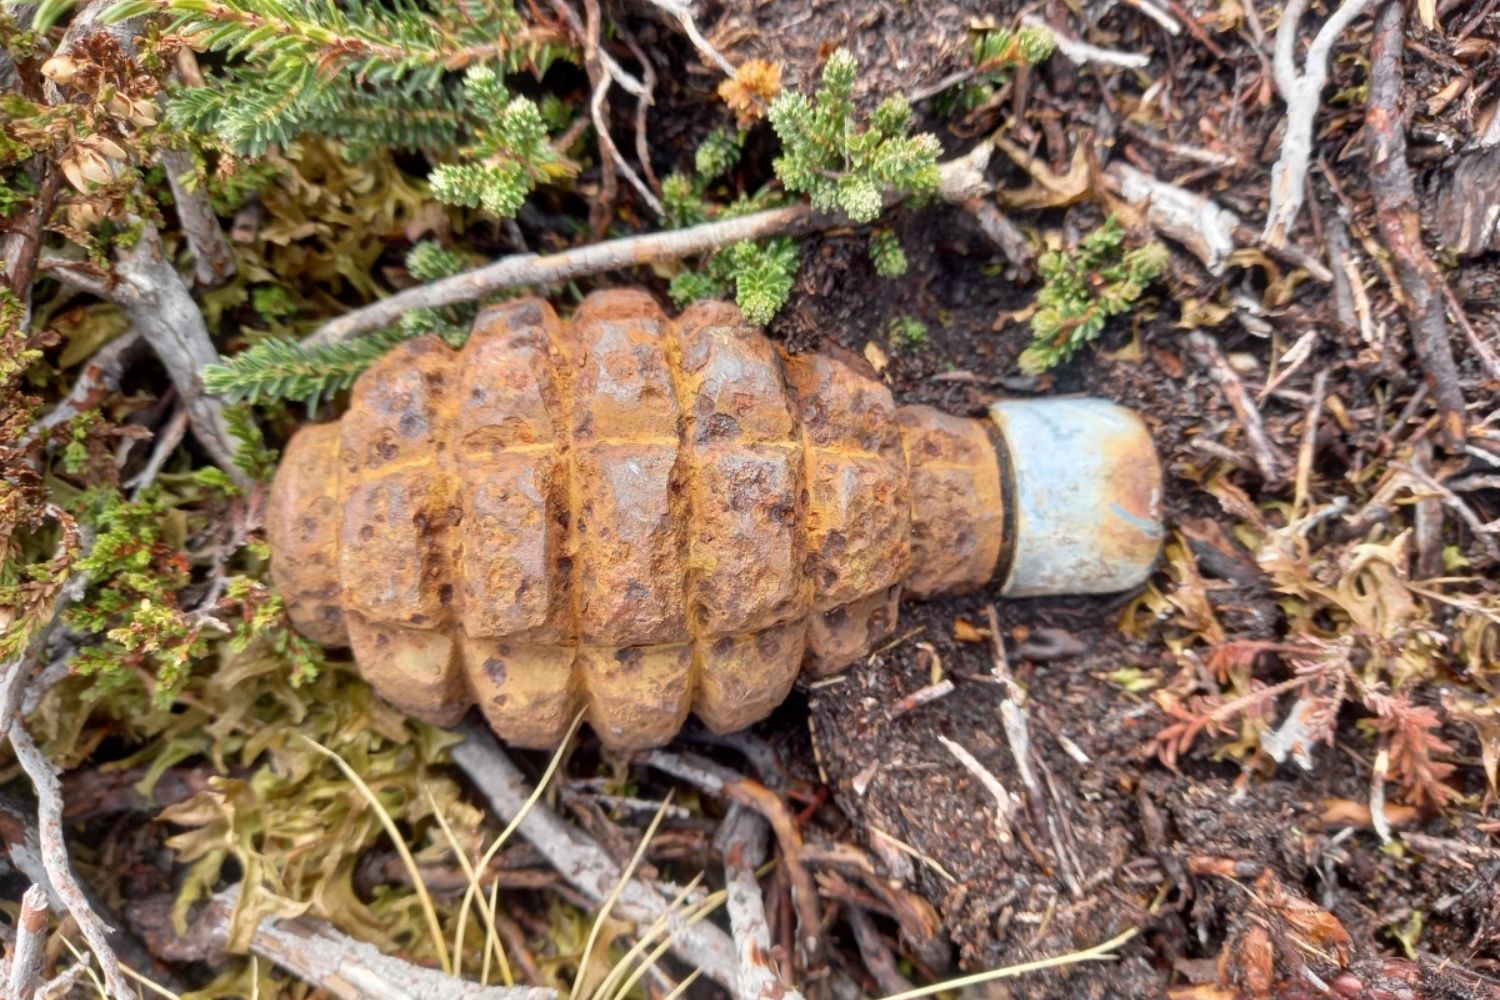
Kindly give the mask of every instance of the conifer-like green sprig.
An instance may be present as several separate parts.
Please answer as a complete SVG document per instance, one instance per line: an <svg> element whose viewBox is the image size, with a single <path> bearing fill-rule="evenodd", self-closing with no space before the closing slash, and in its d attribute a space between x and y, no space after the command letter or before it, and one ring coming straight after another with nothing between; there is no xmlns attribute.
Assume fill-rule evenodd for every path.
<svg viewBox="0 0 1500 1000"><path fill-rule="evenodd" d="M236 153L254 155L312 134L340 140L356 153L391 147L449 153L495 122L447 78L455 70L482 66L495 74L526 69L541 74L554 59L573 55L548 33L526 24L510 0L396 0L390 3L335 3L324 0L122 0L108 11L112 21L161 12L170 32L191 39L195 46L229 57L210 85L186 89L174 98L169 112L177 125L211 133Z"/></svg>
<svg viewBox="0 0 1500 1000"><path fill-rule="evenodd" d="M396 344L411 337L406 331L387 329L346 342L309 349L289 338L272 338L250 347L204 370L203 381L208 392L226 397L229 401L252 403L284 399L302 402L312 409L351 385L355 378Z"/></svg>
<svg viewBox="0 0 1500 1000"><path fill-rule="evenodd" d="M794 91L783 92L772 105L768 116L784 150L775 162L775 171L787 190L806 194L815 210L840 211L857 223L871 222L880 215L886 189L909 196L934 192L938 182L937 158L941 150L937 138L930 134L909 135L911 110L904 98L891 96L880 104L862 127L851 97L858 66L852 54L841 49L832 54L824 68L821 88L810 98Z"/></svg>
<svg viewBox="0 0 1500 1000"><path fill-rule="evenodd" d="M1077 248L1069 252L1049 251L1038 259L1038 269L1045 283L1036 300L1038 308L1030 320L1035 340L1020 356L1019 363L1024 373L1036 375L1065 362L1101 333L1108 318L1128 312L1150 283L1165 271L1168 261L1167 249L1157 242L1126 250L1124 229L1113 215L1083 240Z"/></svg>
<svg viewBox="0 0 1500 1000"><path fill-rule="evenodd" d="M453 347L461 347L469 334L479 303L463 303L436 309L412 309L403 315L398 325L353 340L309 349L295 340L278 337L254 345L204 370L204 388L233 402L253 403L287 399L302 402L312 409L352 385L356 377L398 343L418 336L437 334ZM416 245L405 258L408 271L417 279L426 283L461 272L467 264L460 255L429 242Z"/></svg>

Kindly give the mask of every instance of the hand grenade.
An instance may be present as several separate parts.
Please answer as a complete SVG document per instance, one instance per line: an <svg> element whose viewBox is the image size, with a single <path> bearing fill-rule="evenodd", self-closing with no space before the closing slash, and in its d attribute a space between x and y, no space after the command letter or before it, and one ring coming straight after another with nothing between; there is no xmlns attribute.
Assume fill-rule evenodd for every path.
<svg viewBox="0 0 1500 1000"><path fill-rule="evenodd" d="M728 732L766 717L802 674L817 678L845 668L894 631L900 599L995 585L1007 596L1110 592L1137 586L1149 573L1161 544L1161 471L1151 439L1138 415L1098 399L1019 400L996 403L982 420L955 416L924 406L896 406L888 389L855 365L821 354L784 354L729 303L695 303L673 321L643 291L619 290L591 294L566 322L536 297L485 310L462 351L429 336L399 345L360 377L341 420L303 427L292 437L272 487L267 521L275 583L298 630L327 646L350 646L362 675L393 705L424 720L451 725L475 703L502 739L526 748L555 746L580 708L606 745L624 749L662 745L693 711L711 728Z"/></svg>

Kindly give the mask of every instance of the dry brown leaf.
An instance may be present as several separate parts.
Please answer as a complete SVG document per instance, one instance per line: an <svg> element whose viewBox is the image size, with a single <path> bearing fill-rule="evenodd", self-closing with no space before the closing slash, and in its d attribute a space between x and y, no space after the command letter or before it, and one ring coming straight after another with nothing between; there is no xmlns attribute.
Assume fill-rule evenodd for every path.
<svg viewBox="0 0 1500 1000"><path fill-rule="evenodd" d="M981 629L961 617L954 620L954 634L956 641L967 643L983 643L988 641L990 633L987 629Z"/></svg>
<svg viewBox="0 0 1500 1000"><path fill-rule="evenodd" d="M1321 801L1322 811L1318 821L1325 828L1353 827L1359 829L1369 829L1373 827L1373 815L1368 802L1339 798L1326 798ZM1404 827L1416 821L1421 813L1414 807L1387 802L1383 809L1387 825L1391 828Z"/></svg>

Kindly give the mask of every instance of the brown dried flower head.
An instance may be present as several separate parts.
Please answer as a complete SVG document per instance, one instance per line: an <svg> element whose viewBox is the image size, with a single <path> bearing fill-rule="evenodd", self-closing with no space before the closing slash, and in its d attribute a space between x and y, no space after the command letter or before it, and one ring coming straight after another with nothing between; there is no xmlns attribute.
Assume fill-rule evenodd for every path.
<svg viewBox="0 0 1500 1000"><path fill-rule="evenodd" d="M782 87L782 65L762 59L750 59L739 66L733 79L723 81L718 88L719 95L736 114L740 128L748 128L765 115L772 101L780 94Z"/></svg>

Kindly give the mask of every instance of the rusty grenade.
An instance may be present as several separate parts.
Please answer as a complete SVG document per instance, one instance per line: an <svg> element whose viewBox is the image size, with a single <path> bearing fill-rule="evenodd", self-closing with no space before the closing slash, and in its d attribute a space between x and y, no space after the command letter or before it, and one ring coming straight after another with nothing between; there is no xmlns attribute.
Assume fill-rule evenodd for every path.
<svg viewBox="0 0 1500 1000"><path fill-rule="evenodd" d="M304 427L291 439L272 488L267 520L274 578L297 629L322 644L351 647L361 673L385 699L414 716L449 725L476 703L499 736L519 747L555 746L581 707L604 743L623 749L668 742L692 711L716 731L739 729L768 715L803 673L816 678L843 669L893 631L900 599L995 585L1007 596L1111 592L1135 586L1148 575L1161 543L1161 471L1150 435L1135 413L1098 399L1013 400L994 404L984 419L959 418L925 406L895 406L889 390L857 366L822 354L784 354L727 303L699 302L672 320L642 291L593 293L566 322L535 297L484 311L462 351L431 337L404 342L360 376L341 420Z"/></svg>

